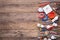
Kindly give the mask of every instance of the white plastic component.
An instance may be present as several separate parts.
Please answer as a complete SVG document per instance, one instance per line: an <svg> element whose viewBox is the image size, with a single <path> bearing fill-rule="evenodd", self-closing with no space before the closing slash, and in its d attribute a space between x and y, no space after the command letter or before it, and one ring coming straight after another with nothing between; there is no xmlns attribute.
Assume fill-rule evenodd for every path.
<svg viewBox="0 0 60 40"><path fill-rule="evenodd" d="M53 8L53 10L56 10L56 8Z"/></svg>
<svg viewBox="0 0 60 40"><path fill-rule="evenodd" d="M41 25L41 28L45 27L43 26L45 25Z"/></svg>
<svg viewBox="0 0 60 40"><path fill-rule="evenodd" d="M56 39L56 37L52 35L51 38L52 39Z"/></svg>
<svg viewBox="0 0 60 40"><path fill-rule="evenodd" d="M53 10L56 10L58 8L54 8L53 6Z"/></svg>
<svg viewBox="0 0 60 40"><path fill-rule="evenodd" d="M58 24L57 23L53 23L52 26L58 26Z"/></svg>
<svg viewBox="0 0 60 40"><path fill-rule="evenodd" d="M45 40L49 40L46 38L42 39Z"/></svg>
<svg viewBox="0 0 60 40"><path fill-rule="evenodd" d="M52 22L56 21L56 19L57 21L59 16L56 16L53 20L52 18Z"/></svg>
<svg viewBox="0 0 60 40"><path fill-rule="evenodd" d="M47 27L45 28L49 29L54 26L47 25Z"/></svg>
<svg viewBox="0 0 60 40"><path fill-rule="evenodd" d="M49 37L48 40L51 40Z"/></svg>
<svg viewBox="0 0 60 40"><path fill-rule="evenodd" d="M54 10L56 9L54 8L53 8Z"/></svg>
<svg viewBox="0 0 60 40"><path fill-rule="evenodd" d="M39 23L38 22L37 26L43 28L45 26L43 25Z"/></svg>
<svg viewBox="0 0 60 40"><path fill-rule="evenodd" d="M43 12L43 8L38 8L39 13L40 12Z"/></svg>
<svg viewBox="0 0 60 40"><path fill-rule="evenodd" d="M51 7L49 6L51 5L46 5L48 6L43 7L44 12L47 14L51 12L52 11L53 11Z"/></svg>

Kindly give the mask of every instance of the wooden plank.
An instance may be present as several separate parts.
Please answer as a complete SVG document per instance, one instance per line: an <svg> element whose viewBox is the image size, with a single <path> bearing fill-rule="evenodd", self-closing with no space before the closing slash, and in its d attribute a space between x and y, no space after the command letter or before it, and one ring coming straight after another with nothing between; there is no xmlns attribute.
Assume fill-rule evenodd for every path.
<svg viewBox="0 0 60 40"><path fill-rule="evenodd" d="M0 12L26 12L24 13L33 12L37 12L38 7L30 7L32 8L28 7L28 8L23 7L25 8L20 7L22 8L18 7L19 8L15 7L8 7L4 8L0 8L1 9Z"/></svg>
<svg viewBox="0 0 60 40"><path fill-rule="evenodd" d="M0 37L1 40L38 40L38 38L36 37L27 37L23 38L22 36L22 38L18 37Z"/></svg>
<svg viewBox="0 0 60 40"><path fill-rule="evenodd" d="M27 29L37 29L36 24L36 22L29 22L31 23L27 22L23 23L25 22L22 23L22 22L18 23L8 23L0 24L0 30L4 29L2 30L6 29L4 30L10 29L8 30L15 29L19 29L17 30L22 29L24 29L22 30Z"/></svg>
<svg viewBox="0 0 60 40"><path fill-rule="evenodd" d="M7 3L26 3L24 4L29 3L27 4L31 3L35 3L41 1L39 0L31 0L33 1L29 0L0 0L0 1L3 5L2 1L3 2L6 4Z"/></svg>
<svg viewBox="0 0 60 40"><path fill-rule="evenodd" d="M40 5L36 4L0 4L0 8L5 8L3 7L7 8L5 7L11 7L9 8L14 7L20 7L24 8L28 7L26 8L30 7L28 8L33 7L38 7Z"/></svg>
<svg viewBox="0 0 60 40"><path fill-rule="evenodd" d="M38 30L2 30L0 33L0 37L22 37L21 35L23 35L23 37L33 37L37 37L38 35Z"/></svg>
<svg viewBox="0 0 60 40"><path fill-rule="evenodd" d="M18 12L12 13L8 12L10 13L6 12L8 13L1 12L0 15L0 23L8 22L6 23L11 22L35 22L33 21L37 22L38 21L37 14L38 13L22 13Z"/></svg>

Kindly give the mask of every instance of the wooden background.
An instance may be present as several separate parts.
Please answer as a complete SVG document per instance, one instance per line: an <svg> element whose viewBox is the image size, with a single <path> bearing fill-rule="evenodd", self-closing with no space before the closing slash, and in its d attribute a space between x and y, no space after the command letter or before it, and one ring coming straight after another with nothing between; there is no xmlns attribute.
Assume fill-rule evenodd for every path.
<svg viewBox="0 0 60 40"><path fill-rule="evenodd" d="M40 2L40 0L0 0L0 40L36 40L38 39L34 38L38 36L38 30L36 26L36 25L38 22L37 14L37 10L39 7L38 6Z"/></svg>

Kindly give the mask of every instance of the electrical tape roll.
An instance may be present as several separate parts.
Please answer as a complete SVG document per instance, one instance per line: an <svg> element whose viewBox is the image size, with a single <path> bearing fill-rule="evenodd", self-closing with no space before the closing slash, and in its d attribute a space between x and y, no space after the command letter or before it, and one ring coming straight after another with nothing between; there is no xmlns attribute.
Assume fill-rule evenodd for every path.
<svg viewBox="0 0 60 40"><path fill-rule="evenodd" d="M44 16L45 16L43 12L42 12L38 14L38 18L44 18Z"/></svg>
<svg viewBox="0 0 60 40"><path fill-rule="evenodd" d="M47 21L48 20L48 16L46 14L44 18L42 18L42 21Z"/></svg>

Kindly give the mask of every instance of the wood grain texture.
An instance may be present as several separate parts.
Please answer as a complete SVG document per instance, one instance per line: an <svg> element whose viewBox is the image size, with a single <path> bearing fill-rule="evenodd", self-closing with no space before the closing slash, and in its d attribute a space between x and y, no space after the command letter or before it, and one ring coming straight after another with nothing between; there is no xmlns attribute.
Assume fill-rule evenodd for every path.
<svg viewBox="0 0 60 40"><path fill-rule="evenodd" d="M37 15L37 11L36 11L38 7L38 5L37 5L39 1L37 0L31 0L33 1L27 0L0 0L0 39L3 40L9 40L7 39L12 40L16 40L13 38L17 38L17 40L22 39L22 40L26 40L28 39L23 39L24 37L37 37L38 33L37 34L38 31L36 25L37 21L38 23ZM23 38L22 38L22 37L23 37Z"/></svg>
<svg viewBox="0 0 60 40"><path fill-rule="evenodd" d="M37 38L36 39L32 37L37 37L38 36L38 29L36 25L38 23L37 12L38 14L37 10L39 7L38 8L40 1L41 0L0 0L0 40L37 40ZM59 20L59 22L60 22L60 21ZM26 38L25 39L25 37L26 37ZM33 38L30 38L31 37Z"/></svg>

